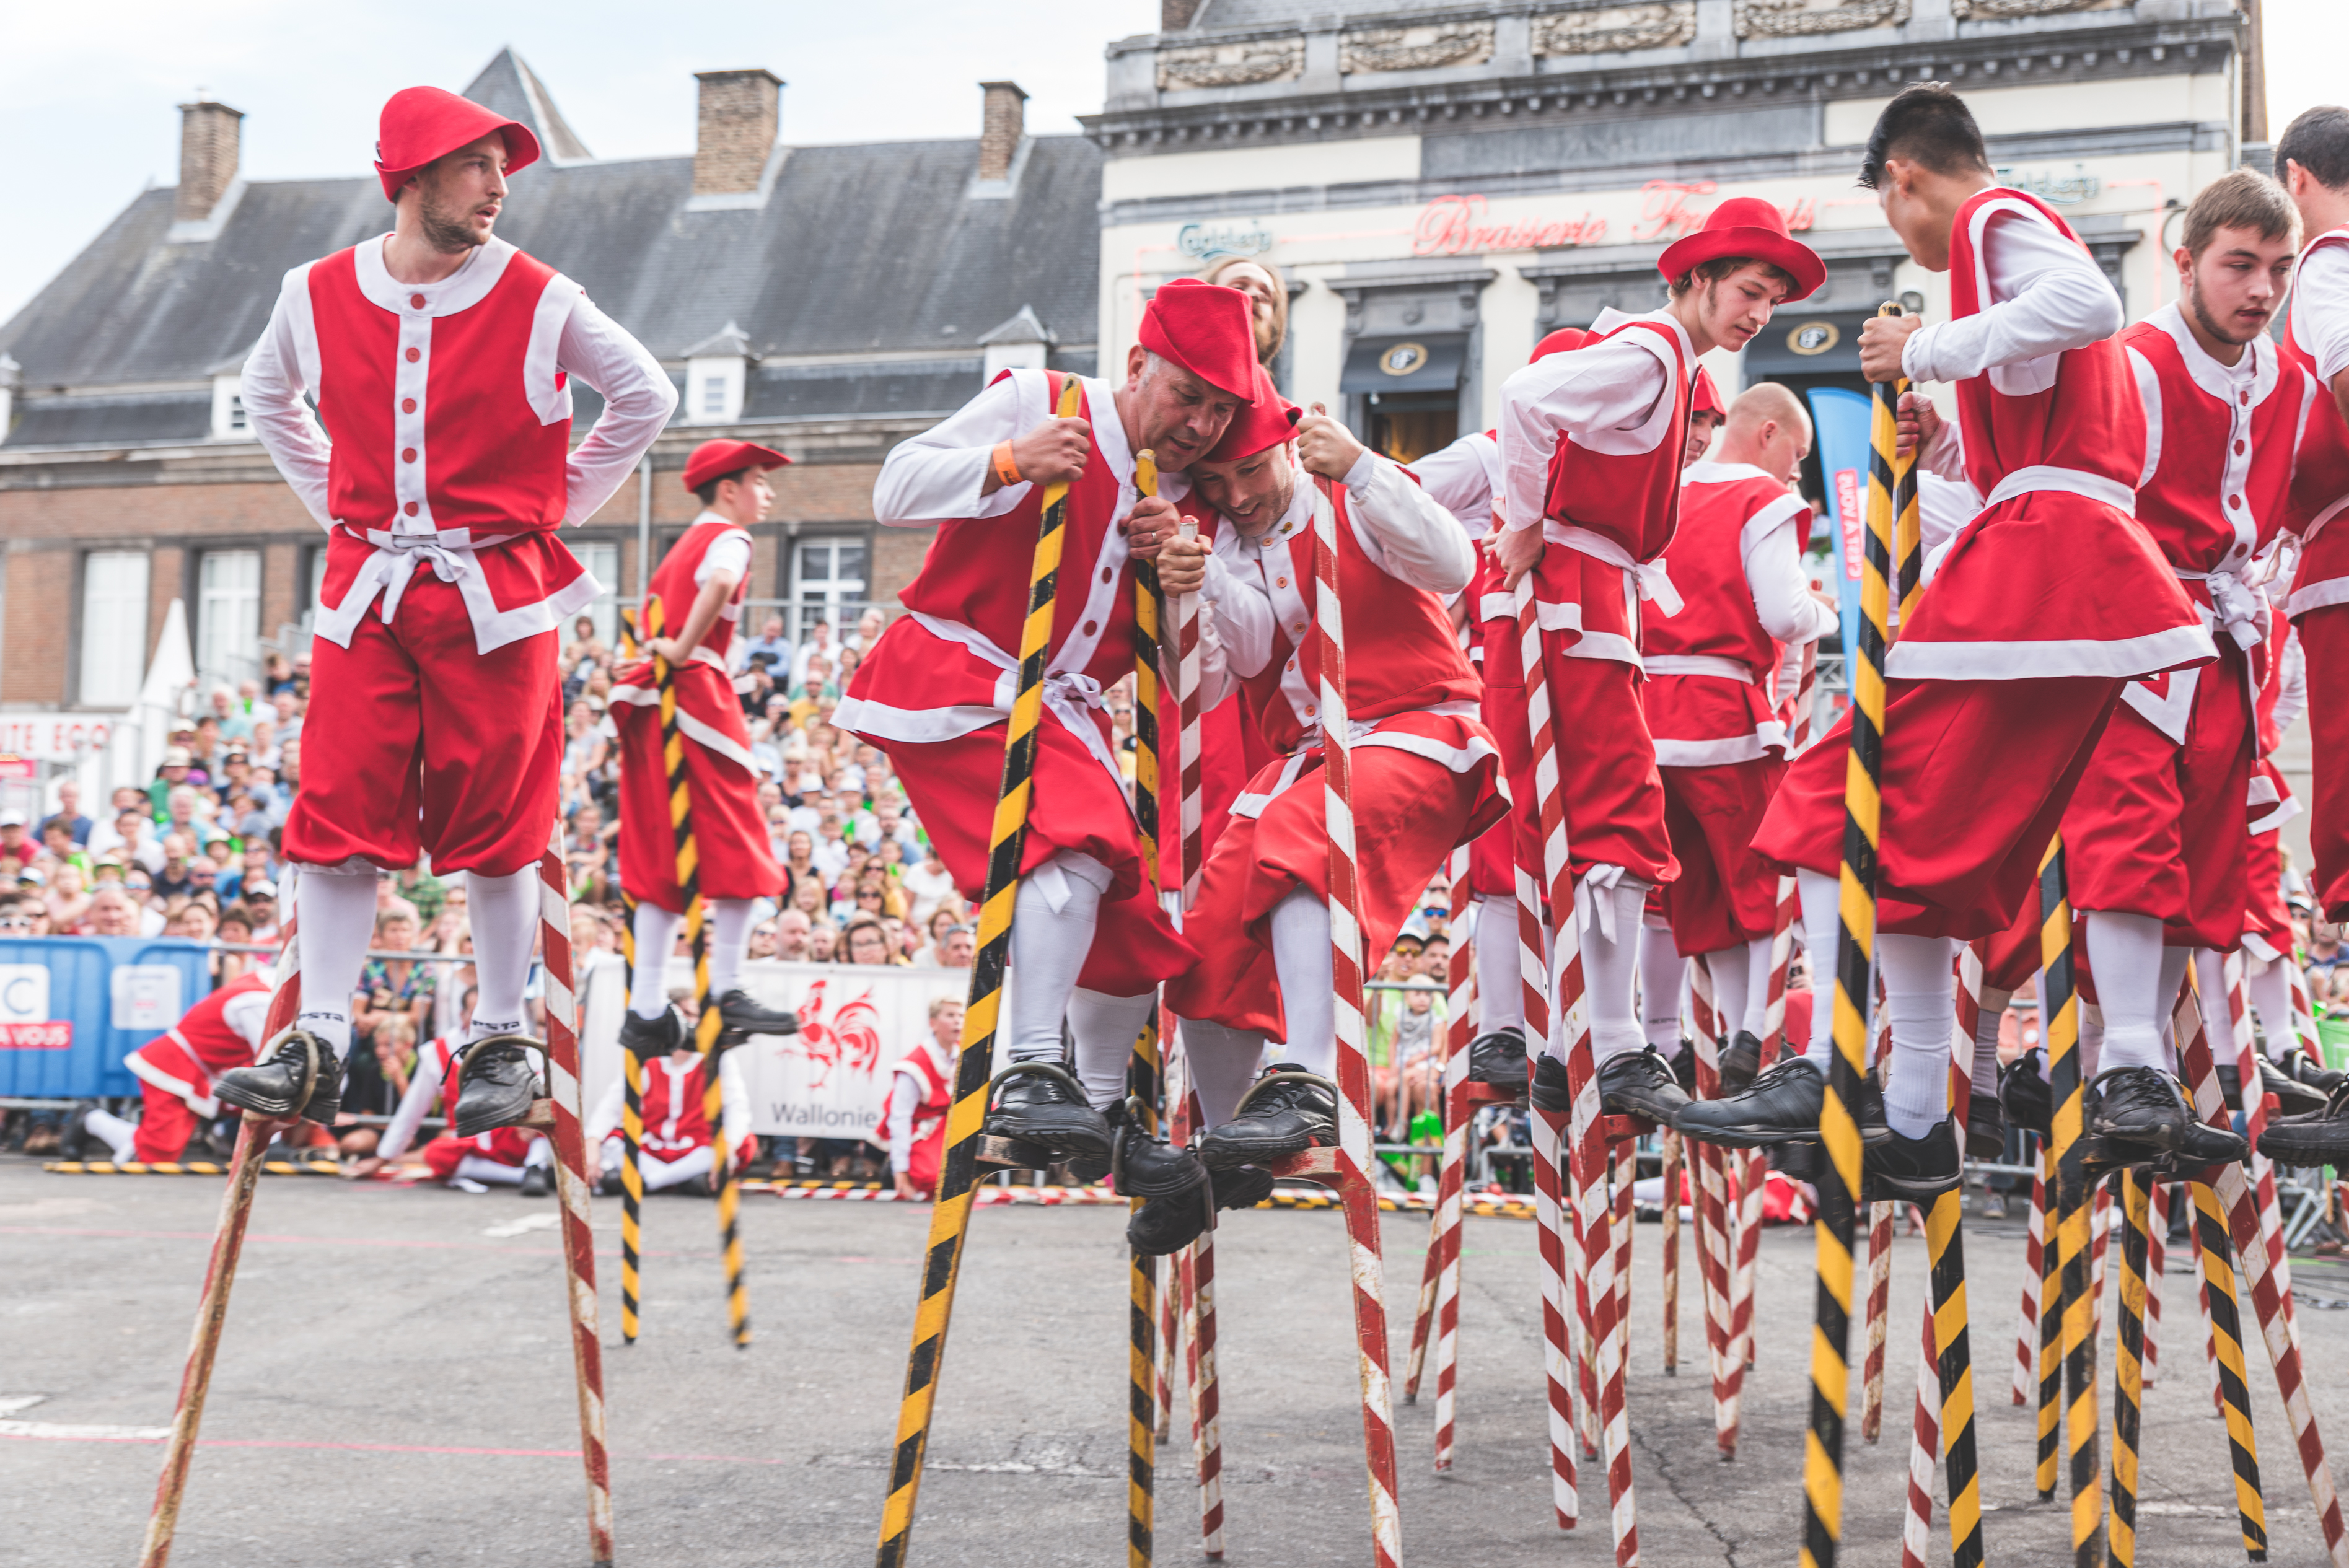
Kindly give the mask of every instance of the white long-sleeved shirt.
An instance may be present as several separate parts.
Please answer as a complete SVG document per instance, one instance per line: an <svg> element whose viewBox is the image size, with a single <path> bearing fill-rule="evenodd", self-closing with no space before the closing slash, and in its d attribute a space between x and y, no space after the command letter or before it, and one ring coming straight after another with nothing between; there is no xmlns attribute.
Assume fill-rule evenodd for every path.
<svg viewBox="0 0 2349 1568"><path fill-rule="evenodd" d="M874 516L885 527L924 527L948 521L1003 516L1023 502L1033 485L1029 480L981 493L991 470L991 451L1000 442L1019 438L1052 417L1048 383L1042 373L1014 373L992 382L967 405L936 425L899 443L885 459L874 492ZM1089 462L1105 463L1119 481L1120 493L1112 521L1121 523L1141 496L1133 481L1134 459L1108 381L1088 377L1082 382L1093 449ZM1160 474L1159 493L1173 500L1188 493L1188 479L1177 471Z"/></svg>
<svg viewBox="0 0 2349 1568"><path fill-rule="evenodd" d="M677 391L650 353L584 296L572 304L557 344L556 366L601 393L606 404L595 427L566 460L566 523L584 522L612 498L664 428L677 402ZM328 480L332 444L303 397L311 388L302 373L293 296L307 289L307 264L289 273L268 325L243 369L240 394L251 427L288 483L322 527L331 529L337 521L404 531L431 531L429 518L335 519L330 515ZM477 249L450 277L429 284L392 283L381 257L386 235L357 246L357 273L363 293L423 296L428 313L451 313L487 292L483 277L514 248L499 240Z"/></svg>
<svg viewBox="0 0 2349 1568"><path fill-rule="evenodd" d="M1482 540L1492 525L1502 474L1496 437L1475 431L1406 465L1427 495L1453 515L1471 541Z"/></svg>
<svg viewBox="0 0 2349 1568"><path fill-rule="evenodd" d="M1652 450L1668 432L1671 420L1659 418L1661 402L1672 391L1667 366L1640 333L1619 333L1579 349L1546 356L1516 372L1504 383L1497 434L1504 480L1502 527L1512 531L1540 526L1544 516L1550 464L1561 432L1572 431L1579 441L1611 452L1634 453ZM1654 315L1680 335L1692 364L1695 355L1678 322L1661 311Z"/></svg>
<svg viewBox="0 0 2349 1568"><path fill-rule="evenodd" d="M904 1173L910 1171L914 1118L926 1094L926 1087L916 1074L901 1067L895 1071L889 1098L885 1130L889 1164L894 1173ZM942 1052L933 1040L921 1042L943 1078L952 1083L956 1063L951 1051Z"/></svg>
<svg viewBox="0 0 2349 1568"><path fill-rule="evenodd" d="M2035 210L2025 207L1977 213L1976 251L1987 284L1984 305L1971 316L1928 324L1910 335L1902 352L1902 370L1911 380L1951 382L2002 369L2009 373L1993 380L2000 391L2027 395L2054 385L2057 355L2114 335L2125 323L2122 301L2095 260Z"/></svg>
<svg viewBox="0 0 2349 1568"><path fill-rule="evenodd" d="M2272 719L2279 735L2288 731L2307 708L2306 656L2297 634L2287 634L2282 640L2278 656L2282 660L2279 688L2272 712Z"/></svg>
<svg viewBox="0 0 2349 1568"><path fill-rule="evenodd" d="M2315 359L2318 376L2327 383L2349 366L2349 246L2328 244L2317 248L2297 270L2292 288L2291 326L2295 342Z"/></svg>

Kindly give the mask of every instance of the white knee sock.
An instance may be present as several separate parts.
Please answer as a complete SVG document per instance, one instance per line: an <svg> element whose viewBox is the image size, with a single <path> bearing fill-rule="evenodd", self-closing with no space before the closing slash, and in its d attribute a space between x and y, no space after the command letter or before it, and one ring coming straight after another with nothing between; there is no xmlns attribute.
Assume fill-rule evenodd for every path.
<svg viewBox="0 0 2349 1568"><path fill-rule="evenodd" d="M1475 969L1480 1033L1490 1033L1505 1028L1524 1029L1524 988L1516 900L1485 895L1477 901L1475 918Z"/></svg>
<svg viewBox="0 0 2349 1568"><path fill-rule="evenodd" d="M712 927L709 949L712 995L721 997L739 986L750 929L753 901L730 899L711 900Z"/></svg>
<svg viewBox="0 0 2349 1568"><path fill-rule="evenodd" d="M480 1155L462 1156L452 1174L452 1180L468 1180L485 1185L520 1185L526 1167L505 1164Z"/></svg>
<svg viewBox="0 0 2349 1568"><path fill-rule="evenodd" d="M1759 1039L1766 1033L1769 988L1775 975L1772 954L1775 944L1772 937L1754 938L1747 944L1748 960L1746 992L1737 1026ZM1724 1009L1731 1004L1723 1001Z"/></svg>
<svg viewBox="0 0 2349 1568"><path fill-rule="evenodd" d="M1745 1026L1746 1001L1754 971L1753 954L1749 946L1742 944L1734 947L1709 953L1703 958L1711 975L1720 1045L1724 1049L1731 1044L1733 1032Z"/></svg>
<svg viewBox="0 0 2349 1568"><path fill-rule="evenodd" d="M1998 1046L2002 1017L2013 993L1986 985L1982 988L1980 1011L1976 1025L1971 1081L1971 1092L1996 1098L1999 1063Z"/></svg>
<svg viewBox="0 0 2349 1568"><path fill-rule="evenodd" d="M630 1008L639 1018L657 1021L667 1006L667 968L684 917L644 901L636 906L633 923L636 961L632 975Z"/></svg>
<svg viewBox="0 0 2349 1568"><path fill-rule="evenodd" d="M1264 1037L1252 1032L1237 1030L1205 1021L1185 1019L1180 1025L1194 1090L1200 1103L1204 1126L1212 1128L1230 1121L1247 1086L1255 1079L1263 1053Z"/></svg>
<svg viewBox="0 0 2349 1568"><path fill-rule="evenodd" d="M1797 871L1798 892L1813 993L1810 1036L1802 1053L1822 1074L1827 1072L1834 1054L1833 1026L1839 933L1839 879L1806 870Z"/></svg>
<svg viewBox="0 0 2349 1568"><path fill-rule="evenodd" d="M2283 1061L2298 1049L2291 1006L2290 974L2285 966L2294 961L2287 954L2268 961L2248 960L2260 966L2247 980L2248 995L2271 1060Z"/></svg>
<svg viewBox="0 0 2349 1568"><path fill-rule="evenodd" d="M1891 1032L1893 1057L1885 1085L1887 1122L1902 1137L1921 1138L1948 1115L1954 1010L1953 942L1949 938L1878 934L1878 949Z"/></svg>
<svg viewBox="0 0 2349 1568"><path fill-rule="evenodd" d="M2104 1024L2098 1072L2141 1067L2159 1069L2164 1064L2162 1019L2168 1009L2165 996L2163 923L2157 917L2124 912L2095 911L2086 917L2086 947ZM2043 1030L2053 1022L2043 1019Z"/></svg>
<svg viewBox="0 0 2349 1568"><path fill-rule="evenodd" d="M471 1033L471 1039L527 1032L525 996L542 899L538 867L533 865L502 878L468 872L469 919L475 947L478 992Z"/></svg>
<svg viewBox="0 0 2349 1568"><path fill-rule="evenodd" d="M1647 1042L1632 1002L1638 971L1642 907L1650 884L1625 873L1611 888L1593 883L1588 876L1577 889L1577 900L1584 917L1580 923L1580 945L1594 1067L1601 1067L1618 1056L1638 1053Z"/></svg>
<svg viewBox="0 0 2349 1568"><path fill-rule="evenodd" d="M1102 1109L1125 1095L1128 1068L1138 1038L1158 1001L1155 990L1133 996L1117 996L1080 987L1071 990L1067 1014L1074 1043L1075 1070L1093 1108Z"/></svg>
<svg viewBox="0 0 2349 1568"><path fill-rule="evenodd" d="M2168 1065L2176 1068L2178 1045L2175 1036L2175 1016L2190 957L2190 951L2184 948L2164 946L2159 959L2158 1010L2160 1037Z"/></svg>
<svg viewBox="0 0 2349 1568"><path fill-rule="evenodd" d="M135 1153L136 1124L94 1106L84 1116L84 1128L109 1144L114 1161L119 1162L130 1161Z"/></svg>
<svg viewBox="0 0 2349 1568"><path fill-rule="evenodd" d="M377 872L372 866L362 865L355 870L303 866L297 878L295 894L299 922L301 1006L296 1026L325 1039L340 1057L347 1056L350 1045L349 1006L370 944L376 911Z"/></svg>
<svg viewBox="0 0 2349 1568"><path fill-rule="evenodd" d="M1337 1056L1334 1039L1334 958L1330 922L1326 904L1309 889L1300 887L1288 893L1275 906L1269 917L1270 935L1288 1029L1281 1058L1310 1072L1334 1078Z"/></svg>
<svg viewBox="0 0 2349 1568"><path fill-rule="evenodd" d="M1014 974L1009 1000L1008 1052L1012 1061L1059 1060L1062 1055L1062 1023L1097 928L1100 899L1112 882L1107 870L1091 858L1062 851L1021 881L1017 891L1010 945L1010 966Z"/></svg>
<svg viewBox="0 0 2349 1568"><path fill-rule="evenodd" d="M1639 948L1640 1014L1643 1040L1670 1059L1678 1053L1682 1035L1681 1022L1682 995L1688 965L1676 947L1670 929L1641 925Z"/></svg>
<svg viewBox="0 0 2349 1568"><path fill-rule="evenodd" d="M2206 1035L2215 1066L2237 1065L2238 1057L2223 954L2214 950L2197 948L2192 954Z"/></svg>

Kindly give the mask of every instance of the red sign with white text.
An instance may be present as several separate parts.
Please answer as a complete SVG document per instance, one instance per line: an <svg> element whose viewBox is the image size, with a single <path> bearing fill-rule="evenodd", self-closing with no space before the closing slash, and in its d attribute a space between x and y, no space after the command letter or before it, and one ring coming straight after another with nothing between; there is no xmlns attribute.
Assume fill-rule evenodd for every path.
<svg viewBox="0 0 2349 1568"><path fill-rule="evenodd" d="M1847 581L1857 582L1861 577L1863 559L1862 539L1864 529L1860 483L1857 469L1839 469L1835 473L1837 517L1842 525L1845 574Z"/></svg>
<svg viewBox="0 0 2349 1568"><path fill-rule="evenodd" d="M69 1020L26 1022L0 1022L0 1050L67 1050L72 1045L72 1025Z"/></svg>

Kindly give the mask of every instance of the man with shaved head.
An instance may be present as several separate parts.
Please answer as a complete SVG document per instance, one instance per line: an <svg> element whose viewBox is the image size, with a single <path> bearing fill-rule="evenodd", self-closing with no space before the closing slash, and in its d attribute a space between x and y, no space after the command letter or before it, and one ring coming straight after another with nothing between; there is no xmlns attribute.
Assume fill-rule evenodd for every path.
<svg viewBox="0 0 2349 1568"><path fill-rule="evenodd" d="M1642 932L1642 1024L1650 1045L1667 1055L1679 1049L1679 977L1682 959L1701 956L1710 966L1716 1006L1737 1032L1722 1065L1725 1088L1743 1088L1758 1069L1778 876L1748 848L1785 767L1787 739L1778 684L1783 647L1814 641L1837 624L1832 601L1812 590L1800 561L1812 527L1810 510L1789 486L1811 444L1813 429L1800 399L1783 385L1764 382L1744 392L1731 406L1713 456L1684 469L1679 527L1664 558L1683 608L1644 627L1645 704L1665 797L1665 822L1682 875L1661 890L1669 929Z"/></svg>

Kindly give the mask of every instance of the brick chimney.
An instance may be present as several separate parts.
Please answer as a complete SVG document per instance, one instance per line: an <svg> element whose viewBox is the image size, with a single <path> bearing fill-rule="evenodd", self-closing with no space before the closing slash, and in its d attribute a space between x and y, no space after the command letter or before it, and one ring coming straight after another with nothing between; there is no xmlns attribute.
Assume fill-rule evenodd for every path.
<svg viewBox="0 0 2349 1568"><path fill-rule="evenodd" d="M781 79L763 68L695 73L699 85L698 140L695 157L693 191L696 195L756 192L778 135Z"/></svg>
<svg viewBox="0 0 2349 1568"><path fill-rule="evenodd" d="M982 181L1000 181L1009 178L1011 164L1024 132L1024 103L1028 95L1012 81L980 82L985 96L978 177Z"/></svg>
<svg viewBox="0 0 2349 1568"><path fill-rule="evenodd" d="M182 125L180 174L173 215L177 222L201 222L208 218L235 177L239 160L241 111L207 99L181 105Z"/></svg>
<svg viewBox="0 0 2349 1568"><path fill-rule="evenodd" d="M1174 32L1187 29L1201 8L1202 0L1160 0L1161 11L1161 32Z"/></svg>

